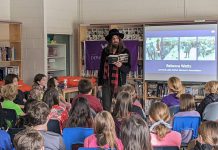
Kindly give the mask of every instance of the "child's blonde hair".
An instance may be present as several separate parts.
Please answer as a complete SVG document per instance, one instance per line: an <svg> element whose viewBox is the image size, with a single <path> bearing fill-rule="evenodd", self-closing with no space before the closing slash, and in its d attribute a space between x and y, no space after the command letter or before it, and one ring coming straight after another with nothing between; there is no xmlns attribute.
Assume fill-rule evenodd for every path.
<svg viewBox="0 0 218 150"><path fill-rule="evenodd" d="M169 92L172 92L178 94L176 96L179 98L182 93L184 93L184 88L181 81L178 77L171 77L169 78L167 84L168 82L168 86Z"/></svg>
<svg viewBox="0 0 218 150"><path fill-rule="evenodd" d="M206 83L205 86L205 91L206 93L210 93L217 94L218 92L218 81L210 81Z"/></svg>
<svg viewBox="0 0 218 150"><path fill-rule="evenodd" d="M166 122L170 120L170 113L168 108L167 105L161 102L157 102L153 104L152 104L149 110L149 116L153 121L157 122L161 120L164 120L162 121ZM164 138L169 131L170 129L164 125L162 124L158 124L160 125L155 126L154 130L157 135L158 138L160 139Z"/></svg>
<svg viewBox="0 0 218 150"><path fill-rule="evenodd" d="M120 90L121 92L124 91L129 93L132 97L133 102L135 102L136 98L137 98L137 94L134 86L130 84L126 84L122 86Z"/></svg>
<svg viewBox="0 0 218 150"><path fill-rule="evenodd" d="M130 94L135 93L135 89L133 85L129 84L126 84L122 86L120 90L121 91L129 92Z"/></svg>
<svg viewBox="0 0 218 150"><path fill-rule="evenodd" d="M195 102L194 97L190 94L181 94L180 97L180 111L190 111L195 110Z"/></svg>
<svg viewBox="0 0 218 150"><path fill-rule="evenodd" d="M203 121L199 128L199 135L202 139L204 143L208 144L212 145L210 146L218 147L218 122L212 121L205 121L204 123Z"/></svg>
<svg viewBox="0 0 218 150"><path fill-rule="evenodd" d="M18 90L17 86L12 83L13 84L9 84L2 86L1 91L1 96L5 99L13 101L16 97L17 93L18 95Z"/></svg>
<svg viewBox="0 0 218 150"><path fill-rule="evenodd" d="M112 115L109 112L105 111L101 111L103 112L99 112L95 117L94 122L94 130L96 135L97 141L98 146L102 147L107 144L108 144L110 148L117 148L116 138L115 125Z"/></svg>

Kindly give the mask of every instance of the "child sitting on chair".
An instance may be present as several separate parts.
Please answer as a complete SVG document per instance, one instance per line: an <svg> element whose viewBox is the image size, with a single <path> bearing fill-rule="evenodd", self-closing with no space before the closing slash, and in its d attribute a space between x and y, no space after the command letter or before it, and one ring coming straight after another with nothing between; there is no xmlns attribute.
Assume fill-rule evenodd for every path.
<svg viewBox="0 0 218 150"><path fill-rule="evenodd" d="M202 115L207 105L212 104L210 103L218 102L218 81L210 81L206 83L205 86L205 91L206 95L204 99L204 101L203 99L199 105L198 104L197 111L201 114L199 115L204 116Z"/></svg>
<svg viewBox="0 0 218 150"><path fill-rule="evenodd" d="M94 122L94 130L95 134L91 135L85 139L84 143L84 147L93 148L99 147L100 148L109 148L119 150L123 150L123 145L121 141L121 140L116 137L115 126L115 124L113 118L110 113L106 111L101 111L103 112L99 112L95 117Z"/></svg>
<svg viewBox="0 0 218 150"><path fill-rule="evenodd" d="M44 150L44 140L42 135L36 130L32 128L28 128L26 129L21 131L16 134L14 140L14 145L16 150L37 150L35 149L40 150Z"/></svg>
<svg viewBox="0 0 218 150"><path fill-rule="evenodd" d="M187 116L185 117L192 116L200 117L200 114L196 111L194 110L196 109L195 104L194 97L190 94L182 94L180 97L180 111L174 115L174 117L178 117L181 116L179 117ZM182 135L182 142L184 143L188 143L192 137L193 131L194 130L183 130L185 131L181 133Z"/></svg>
<svg viewBox="0 0 218 150"><path fill-rule="evenodd" d="M144 120L146 120L146 116L144 111L143 110L142 106L140 102L137 98L137 94L135 89L134 86L133 86L129 84L126 84L122 86L120 91L124 91L129 93L132 97L132 102L133 100L132 105L132 109L131 111L136 113L140 115Z"/></svg>
<svg viewBox="0 0 218 150"><path fill-rule="evenodd" d="M61 132L62 130L65 126L68 119L68 112L66 108L60 105L60 98L58 90L54 88L49 88L51 89L47 89L44 93L42 101L46 103L49 107L50 109L50 113L48 117L50 119L54 119L59 121L60 125Z"/></svg>
<svg viewBox="0 0 218 150"><path fill-rule="evenodd" d="M147 123L139 116L137 115L133 115L131 116L123 122L121 130L121 139L125 150L152 150L150 133L149 130Z"/></svg>
<svg viewBox="0 0 218 150"><path fill-rule="evenodd" d="M151 128L150 126L151 138L151 142L152 146L176 146L180 148L181 144L181 134L175 131L173 131L171 130L171 126L168 122L170 121L170 113L168 108L167 105L161 102L157 102L153 104L152 104L149 111L149 119L151 120L152 124Z"/></svg>
<svg viewBox="0 0 218 150"><path fill-rule="evenodd" d="M194 97L190 94L182 94L180 97L180 108L179 112L174 115L175 116L197 116L201 117L200 116L199 112L196 111L195 109L196 109Z"/></svg>
<svg viewBox="0 0 218 150"><path fill-rule="evenodd" d="M190 142L188 146L188 149L191 150L217 150L218 148L218 123L214 121L206 121L202 123L199 128L199 134L197 139Z"/></svg>
<svg viewBox="0 0 218 150"><path fill-rule="evenodd" d="M170 77L168 80L167 84L168 88L168 90L169 94L162 99L162 102L166 104L169 107L176 105L179 105L180 103L179 99L180 95L184 92L184 90L181 80L177 77Z"/></svg>
<svg viewBox="0 0 218 150"><path fill-rule="evenodd" d="M86 128L92 128L93 122L93 120L92 113L87 100L83 97L78 97L75 102L75 103L71 109L69 114L69 118L66 125L67 128L79 127Z"/></svg>
<svg viewBox="0 0 218 150"><path fill-rule="evenodd" d="M77 95L72 101L72 106L77 102L75 101L79 98L77 97L82 97L86 99L87 99L88 102L90 107L97 113L102 111L103 109L102 105L101 104L100 99L99 99L95 96L92 95L92 91L93 87L91 81L87 79L81 79L78 84L78 89L80 94Z"/></svg>
<svg viewBox="0 0 218 150"><path fill-rule="evenodd" d="M24 115L24 113L21 108L18 104L14 103L14 99L15 99L18 92L18 89L16 85L12 84L8 84L3 86L2 85L1 91L1 95L4 99L3 103L2 104L2 108L11 109L15 110L17 116L19 117Z"/></svg>

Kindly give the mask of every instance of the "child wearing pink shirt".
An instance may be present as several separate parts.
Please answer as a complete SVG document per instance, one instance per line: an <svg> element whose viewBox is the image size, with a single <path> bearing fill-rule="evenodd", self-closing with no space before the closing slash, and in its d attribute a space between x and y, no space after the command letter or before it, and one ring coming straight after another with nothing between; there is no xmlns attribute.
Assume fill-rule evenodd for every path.
<svg viewBox="0 0 218 150"><path fill-rule="evenodd" d="M153 147L164 146L176 146L180 148L181 144L181 139L182 141L181 134L179 133L171 130L171 125L166 122L170 121L170 113L168 108L166 104L159 102L157 102L152 105L151 106L149 112L149 117L152 123L152 125L150 128L151 139L151 143Z"/></svg>
<svg viewBox="0 0 218 150"><path fill-rule="evenodd" d="M95 118L94 121L94 130L95 134L91 135L85 139L84 143L84 147L93 148L98 148L96 147L105 148L112 148L110 149L116 148L116 150L123 150L123 145L121 141L121 140L116 137L115 126L115 124L113 118L110 113L106 111L101 111L103 112L98 113Z"/></svg>

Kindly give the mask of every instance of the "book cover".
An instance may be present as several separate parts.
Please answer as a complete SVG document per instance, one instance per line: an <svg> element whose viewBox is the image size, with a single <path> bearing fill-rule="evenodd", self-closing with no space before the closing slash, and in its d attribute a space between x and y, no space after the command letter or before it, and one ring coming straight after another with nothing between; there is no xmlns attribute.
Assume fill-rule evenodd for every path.
<svg viewBox="0 0 218 150"><path fill-rule="evenodd" d="M148 88L147 86L148 90L147 88L148 96L150 97L154 97L152 96L156 97L157 95L157 84L155 83L148 83Z"/></svg>
<svg viewBox="0 0 218 150"><path fill-rule="evenodd" d="M15 60L15 50L14 45L11 49L11 61Z"/></svg>
<svg viewBox="0 0 218 150"><path fill-rule="evenodd" d="M192 89L193 91L192 87L186 87L185 89L185 93L190 94L192 95L193 93Z"/></svg>
<svg viewBox="0 0 218 150"><path fill-rule="evenodd" d="M113 64L113 63L118 61L119 59L118 55L109 55L108 58L108 64Z"/></svg>
<svg viewBox="0 0 218 150"><path fill-rule="evenodd" d="M109 55L108 58L108 62L109 64L113 64L115 62L119 61L123 63L127 63L128 61L128 54L121 54L117 55Z"/></svg>
<svg viewBox="0 0 218 150"><path fill-rule="evenodd" d="M7 68L7 74L15 74L19 76L19 66L10 66L5 68Z"/></svg>
<svg viewBox="0 0 218 150"><path fill-rule="evenodd" d="M123 63L127 63L128 61L128 54L124 53L126 54L120 54L118 55L119 59L119 61Z"/></svg>
<svg viewBox="0 0 218 150"><path fill-rule="evenodd" d="M10 61L11 59L11 48L9 47L5 47L6 49L6 61Z"/></svg>

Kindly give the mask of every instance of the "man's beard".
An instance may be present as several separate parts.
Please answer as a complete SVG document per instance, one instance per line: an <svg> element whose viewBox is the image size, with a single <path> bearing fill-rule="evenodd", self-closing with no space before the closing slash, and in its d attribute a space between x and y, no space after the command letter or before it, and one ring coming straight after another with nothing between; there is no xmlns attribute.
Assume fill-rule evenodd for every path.
<svg viewBox="0 0 218 150"><path fill-rule="evenodd" d="M112 44L112 48L117 49L119 46L119 44Z"/></svg>

